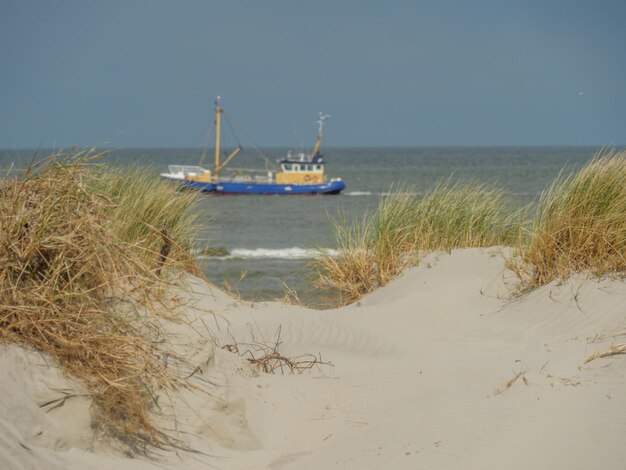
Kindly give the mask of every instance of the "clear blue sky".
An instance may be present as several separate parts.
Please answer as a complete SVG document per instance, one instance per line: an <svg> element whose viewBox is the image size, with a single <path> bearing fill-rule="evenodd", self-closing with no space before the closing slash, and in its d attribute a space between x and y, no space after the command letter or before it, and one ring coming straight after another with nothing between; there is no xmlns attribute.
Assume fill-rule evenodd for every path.
<svg viewBox="0 0 626 470"><path fill-rule="evenodd" d="M0 147L23 147L109 144L116 147L198 147L209 124L213 98L221 93L224 107L259 145L310 145L314 136L313 123L319 110L332 114L326 144L338 146L510 145L617 145L626 143L626 1L523 0L517 1L377 1L305 0L291 1L131 0L73 1L0 0Z"/></svg>

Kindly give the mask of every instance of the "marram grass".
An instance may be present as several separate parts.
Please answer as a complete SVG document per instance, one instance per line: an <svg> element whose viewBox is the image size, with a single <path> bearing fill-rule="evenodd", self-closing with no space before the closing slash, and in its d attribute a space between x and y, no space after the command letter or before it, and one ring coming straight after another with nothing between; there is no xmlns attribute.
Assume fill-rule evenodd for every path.
<svg viewBox="0 0 626 470"><path fill-rule="evenodd" d="M329 289L340 296L340 303L349 303L396 277L403 269L415 262L420 251L443 250L465 247L482 247L507 244L519 237L520 223L507 207L507 202L502 191L494 187L483 185L445 182L438 185L422 198L415 196L411 189L399 188L390 196L383 198L377 211L353 225L341 223L336 226L336 235L338 254L326 253L311 263L317 275L317 285Z"/></svg>
<svg viewBox="0 0 626 470"><path fill-rule="evenodd" d="M415 204L414 224L410 241L419 250L450 250L456 248L483 247L506 244L515 239L519 233L519 223L517 214L511 212L504 194L502 190L493 186L469 183L444 183L438 185L422 199Z"/></svg>
<svg viewBox="0 0 626 470"><path fill-rule="evenodd" d="M544 285L556 279L564 279L577 272L587 273L595 276L612 275L624 275L626 271L626 150L598 154L579 171L569 176L557 178L542 194L527 239L518 245L520 257L508 264L521 278L526 289Z"/></svg>
<svg viewBox="0 0 626 470"><path fill-rule="evenodd" d="M153 289L161 284L160 270L183 265L189 261L184 249L189 246L194 223L190 210L195 197L179 194L165 183L154 183L136 173L109 173L92 165L88 154L79 153L68 160L54 156L14 178L0 181L0 341L18 343L49 354L56 359L66 372L83 380L90 390L97 416L95 425L122 438L159 445L168 439L153 423L154 391L174 389L179 382L162 361L158 344L161 334L157 324L128 311L128 307L149 299ZM165 228L170 244L181 250L170 250L164 258L158 244L165 241L154 231L160 226Z"/></svg>
<svg viewBox="0 0 626 470"><path fill-rule="evenodd" d="M502 191L492 186L444 182L420 199L402 188L393 195L383 199L377 211L353 225L341 223L336 226L338 256L330 252L313 261L318 285L329 289L339 295L341 303L349 303L393 279L406 267L415 263L419 252L502 245L517 246L517 256L507 263L521 280L521 289L526 290L582 272L595 276L626 276L626 150L599 153L581 170L568 176L558 176L542 194L537 204L517 212L512 212Z"/></svg>
<svg viewBox="0 0 626 470"><path fill-rule="evenodd" d="M199 198L198 191L180 191L175 184L161 180L149 169L140 167L112 168L102 166L93 168L89 175L89 184L96 191L109 197L112 203L107 211L110 227L120 239L138 247L146 263L153 263L157 260L164 238L171 240L172 244L168 257L169 264L200 274L196 267L192 252L192 244L198 234L198 230L207 220L201 216L199 211L192 210Z"/></svg>

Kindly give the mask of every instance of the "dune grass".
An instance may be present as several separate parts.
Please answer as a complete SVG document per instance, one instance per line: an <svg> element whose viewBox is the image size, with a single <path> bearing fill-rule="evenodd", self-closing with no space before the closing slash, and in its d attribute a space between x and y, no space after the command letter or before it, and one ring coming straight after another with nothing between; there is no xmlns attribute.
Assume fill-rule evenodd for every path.
<svg viewBox="0 0 626 470"><path fill-rule="evenodd" d="M340 223L336 225L336 238L339 255L328 252L312 262L317 285L338 294L341 303L349 303L396 277L404 268L415 263L420 252L468 247L485 247L497 245L515 246L517 255L506 263L521 279L520 290L525 291L580 272L595 276L626 275L626 150L599 153L579 171L570 175L557 177L542 194L537 203L516 212L511 210L502 191L492 186L446 182L438 185L422 198L413 196L410 190L401 188L382 200L377 211L354 224Z"/></svg>
<svg viewBox="0 0 626 470"><path fill-rule="evenodd" d="M410 188L398 188L389 196L382 199L377 211L352 225L343 222L336 225L336 241L339 255L322 252L322 256L312 261L312 267L316 274L316 284L332 291L339 296L341 303L349 303L396 277L403 269L417 261L420 251L445 250L464 247L480 247L507 244L518 237L520 224L508 208L506 199L500 189L487 185L453 183L449 181L437 185L433 190L421 198L414 195Z"/></svg>
<svg viewBox="0 0 626 470"><path fill-rule="evenodd" d="M145 264L154 263L158 258L155 254L159 253L164 244L164 240L171 242L171 248L168 254L168 263L199 275L192 253L192 245L200 227L208 222L207 217L202 217L200 211L190 211L189 208L194 206L199 196L197 191L179 191L175 185L161 180L148 169L134 166L126 168L113 168L101 166L92 169L89 176L89 184L95 191L108 196L113 204L108 207L107 214L111 228L120 239L135 246L142 253Z"/></svg>
<svg viewBox="0 0 626 470"><path fill-rule="evenodd" d="M564 279L576 272L585 272L595 276L612 275L624 275L626 271L626 150L600 153L579 171L571 175L558 177L541 195L534 218L531 222L528 237L518 245L520 256L509 264L522 280L524 288L528 289L544 285L556 279Z"/></svg>
<svg viewBox="0 0 626 470"><path fill-rule="evenodd" d="M457 248L494 246L509 243L519 235L519 215L510 210L507 200L502 190L494 186L471 183L444 183L438 185L415 205L414 227L411 241L414 246L421 250L449 250Z"/></svg>
<svg viewBox="0 0 626 470"><path fill-rule="evenodd" d="M53 356L66 372L83 380L91 393L98 427L124 439L159 445L168 440L153 423L151 413L156 405L155 391L176 388L177 381L164 364L157 346L160 336L159 324L142 316L136 307L151 297L154 288L162 283L161 268L188 266L190 258L186 252L195 223L191 208L195 200L194 194L181 194L165 183L148 181L136 171L108 173L102 168L92 166L89 153L80 152L67 159L62 156L53 156L14 178L0 181L0 339L6 342L16 342ZM162 247L167 243L176 248L164 253ZM165 243L163 231L170 242Z"/></svg>

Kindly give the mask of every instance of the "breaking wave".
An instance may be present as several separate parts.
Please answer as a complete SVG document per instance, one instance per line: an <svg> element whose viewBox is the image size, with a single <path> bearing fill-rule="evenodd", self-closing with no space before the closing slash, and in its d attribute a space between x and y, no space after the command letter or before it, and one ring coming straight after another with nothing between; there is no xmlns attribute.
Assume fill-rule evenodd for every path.
<svg viewBox="0 0 626 470"><path fill-rule="evenodd" d="M296 260L312 259L320 256L323 251L335 256L339 251L331 249L321 250L296 247L290 248L281 248L277 249L265 248L248 249L242 248L236 248L229 250L228 254L217 256L204 255L203 257L210 257L214 259L226 260L233 259L273 259Z"/></svg>

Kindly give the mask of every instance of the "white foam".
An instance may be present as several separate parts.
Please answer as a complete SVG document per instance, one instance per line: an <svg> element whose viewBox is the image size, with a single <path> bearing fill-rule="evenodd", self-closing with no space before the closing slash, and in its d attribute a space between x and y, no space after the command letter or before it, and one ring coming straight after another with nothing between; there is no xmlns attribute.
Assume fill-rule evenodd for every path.
<svg viewBox="0 0 626 470"><path fill-rule="evenodd" d="M281 248L277 249L267 248L259 248L253 249L237 248L231 249L229 254L225 256L213 257L220 260L237 259L276 259L295 260L312 259L320 256L322 252L331 254L333 256L337 256L337 250L329 249L320 250L297 247Z"/></svg>
<svg viewBox="0 0 626 470"><path fill-rule="evenodd" d="M385 197L392 196L421 196L425 194L421 192L408 191L404 192L393 192L389 191L381 192L357 191L352 191L348 192L341 193L345 196L381 196Z"/></svg>

